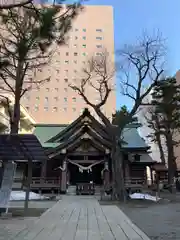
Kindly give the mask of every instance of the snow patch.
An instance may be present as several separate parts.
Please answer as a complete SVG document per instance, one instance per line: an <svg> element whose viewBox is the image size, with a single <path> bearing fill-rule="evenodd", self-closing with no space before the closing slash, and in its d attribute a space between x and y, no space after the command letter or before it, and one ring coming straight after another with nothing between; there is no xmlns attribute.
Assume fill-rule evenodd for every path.
<svg viewBox="0 0 180 240"><path fill-rule="evenodd" d="M154 196L152 196L148 194L136 193L131 194L129 195L131 199L141 199L148 200L156 202L160 200L161 199Z"/></svg>
<svg viewBox="0 0 180 240"><path fill-rule="evenodd" d="M10 201L14 201L25 200L25 194L27 194L23 191L12 191L10 197ZM47 199L47 200L50 198L39 194L33 193L35 192L30 192L29 199L30 200L42 200Z"/></svg>

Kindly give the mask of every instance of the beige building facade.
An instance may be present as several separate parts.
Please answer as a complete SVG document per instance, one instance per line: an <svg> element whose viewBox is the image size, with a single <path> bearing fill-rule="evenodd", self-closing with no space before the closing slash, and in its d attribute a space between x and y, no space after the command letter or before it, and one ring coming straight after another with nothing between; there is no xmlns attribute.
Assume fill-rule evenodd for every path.
<svg viewBox="0 0 180 240"><path fill-rule="evenodd" d="M11 111L12 111L14 103L14 96L11 94L5 93L1 93L0 106L0 134L5 133L9 133L10 131L10 122L8 110L9 107ZM36 122L34 120L30 115L26 109L21 105L20 108L20 116L19 129L19 133L22 134L32 134L34 130L34 126ZM7 105L7 101L6 98L8 98L10 107ZM3 96L5 97L2 97Z"/></svg>
<svg viewBox="0 0 180 240"><path fill-rule="evenodd" d="M68 34L69 39L66 45L57 47L50 63L38 71L35 78L38 80L50 77L50 81L44 84L38 89L34 89L27 93L22 99L22 103L34 118L37 123L66 124L75 120L82 112L86 105L81 97L69 87L69 84L74 83L82 78L82 69L87 63L88 59L103 52L105 48L109 54L109 58L113 65L114 63L114 30L113 11L113 7L109 6L85 6L84 10L73 22L72 28ZM116 100L115 91L112 91L103 110L106 115L110 118L115 111L116 107ZM90 89L86 89L88 96L94 103L98 101L99 95ZM112 78L112 84L115 85L115 78Z"/></svg>

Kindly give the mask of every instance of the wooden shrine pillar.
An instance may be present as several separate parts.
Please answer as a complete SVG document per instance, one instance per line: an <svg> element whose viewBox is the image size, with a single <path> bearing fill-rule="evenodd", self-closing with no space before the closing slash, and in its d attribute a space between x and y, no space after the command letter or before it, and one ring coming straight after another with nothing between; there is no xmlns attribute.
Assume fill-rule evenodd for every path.
<svg viewBox="0 0 180 240"><path fill-rule="evenodd" d="M40 181L41 183L45 183L44 182L46 178L47 168L47 159L42 163L41 170L41 174L40 178L41 176Z"/></svg>
<svg viewBox="0 0 180 240"><path fill-rule="evenodd" d="M3 163L0 159L0 188L1 190L2 179L3 181L3 176L4 170Z"/></svg>
<svg viewBox="0 0 180 240"><path fill-rule="evenodd" d="M110 174L109 169L108 160L109 159L105 158L104 167L104 173L103 171L104 179L104 186L108 186L110 183Z"/></svg>
<svg viewBox="0 0 180 240"><path fill-rule="evenodd" d="M151 166L150 167L150 175L151 181L151 185L155 184L154 183L153 170Z"/></svg>
<svg viewBox="0 0 180 240"><path fill-rule="evenodd" d="M67 187L67 164L66 157L63 162L63 165L61 175L61 192L66 193Z"/></svg>
<svg viewBox="0 0 180 240"><path fill-rule="evenodd" d="M125 181L128 180L130 180L131 176L130 175L130 170L128 162L125 164L125 176L124 177Z"/></svg>

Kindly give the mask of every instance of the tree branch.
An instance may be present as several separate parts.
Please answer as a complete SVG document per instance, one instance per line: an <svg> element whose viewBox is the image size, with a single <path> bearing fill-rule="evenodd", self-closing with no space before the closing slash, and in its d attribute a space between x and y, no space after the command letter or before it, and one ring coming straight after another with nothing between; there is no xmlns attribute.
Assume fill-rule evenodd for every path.
<svg viewBox="0 0 180 240"><path fill-rule="evenodd" d="M24 2L15 4L11 4L3 5L4 4L0 5L0 9L5 9L3 10L8 9L19 7L21 7L33 2L33 0L27 0Z"/></svg>

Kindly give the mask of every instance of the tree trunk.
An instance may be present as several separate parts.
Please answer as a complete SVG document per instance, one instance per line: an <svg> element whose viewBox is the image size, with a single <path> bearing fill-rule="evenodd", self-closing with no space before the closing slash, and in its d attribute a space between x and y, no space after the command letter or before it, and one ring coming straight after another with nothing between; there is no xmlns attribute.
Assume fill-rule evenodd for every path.
<svg viewBox="0 0 180 240"><path fill-rule="evenodd" d="M156 141L159 149L161 161L163 164L166 164L165 156L164 153L161 140L161 136L159 132L158 133L157 131L156 137ZM157 129L159 131L161 130L161 127L159 119L157 114L154 115Z"/></svg>
<svg viewBox="0 0 180 240"><path fill-rule="evenodd" d="M126 200L126 193L124 183L123 165L123 159L122 154L120 150L120 146L117 144L118 145L114 145L114 147L112 151L112 159L113 177L113 198L116 199L120 200L125 202Z"/></svg>
<svg viewBox="0 0 180 240"><path fill-rule="evenodd" d="M15 90L15 97L14 95L15 100L14 104L12 117L11 122L11 132L9 133L17 134L19 129L20 115L20 101L22 88L23 82L23 62L19 61L18 64L16 73Z"/></svg>
<svg viewBox="0 0 180 240"><path fill-rule="evenodd" d="M166 135L166 140L168 155L168 183L171 185L175 184L174 183L174 177L176 177L177 173L177 167L176 160L174 152L173 138L171 133L169 130Z"/></svg>
<svg viewBox="0 0 180 240"><path fill-rule="evenodd" d="M20 113L20 96L15 95L17 96L15 96L15 101L13 109L13 118L11 122L10 131L11 134L17 134L19 129Z"/></svg>
<svg viewBox="0 0 180 240"><path fill-rule="evenodd" d="M24 215L27 216L28 214L28 207L29 201L30 189L32 181L32 168L33 164L31 159L28 159L28 169L27 173L26 186L25 196L24 209Z"/></svg>
<svg viewBox="0 0 180 240"><path fill-rule="evenodd" d="M156 141L159 149L161 161L163 164L166 164L165 156L162 145L161 141L161 137L160 134L157 134L156 137Z"/></svg>

